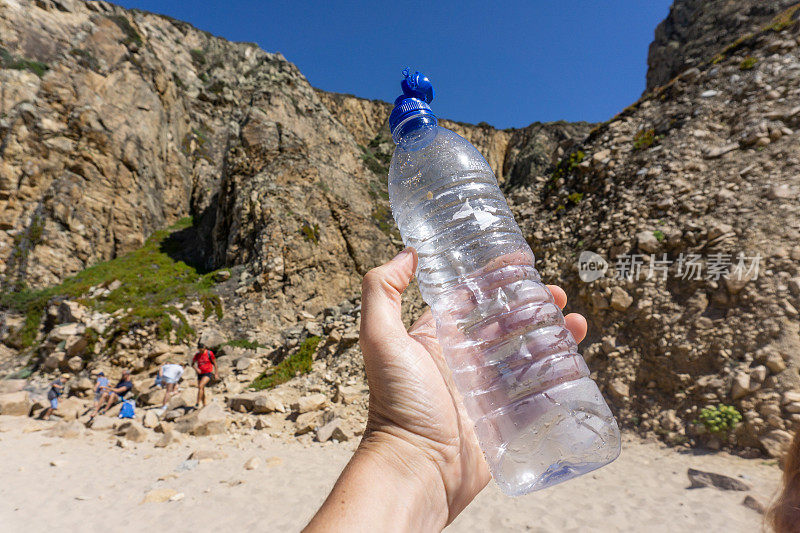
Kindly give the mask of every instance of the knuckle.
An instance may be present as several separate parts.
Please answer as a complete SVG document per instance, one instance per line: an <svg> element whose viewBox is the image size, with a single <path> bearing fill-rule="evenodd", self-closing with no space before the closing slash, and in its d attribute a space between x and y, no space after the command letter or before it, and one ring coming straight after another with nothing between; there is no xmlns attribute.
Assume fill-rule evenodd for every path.
<svg viewBox="0 0 800 533"><path fill-rule="evenodd" d="M383 276L379 266L368 271L363 278L362 283L362 290L368 290L379 286L382 284Z"/></svg>

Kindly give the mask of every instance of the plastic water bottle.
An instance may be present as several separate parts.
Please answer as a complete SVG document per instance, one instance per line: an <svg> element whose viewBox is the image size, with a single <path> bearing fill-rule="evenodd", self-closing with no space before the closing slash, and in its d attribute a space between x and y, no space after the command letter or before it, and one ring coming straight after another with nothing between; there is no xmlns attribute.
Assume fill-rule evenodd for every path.
<svg viewBox="0 0 800 533"><path fill-rule="evenodd" d="M494 478L507 495L520 495L573 478L612 462L621 453L618 425L593 379L571 333L565 327L564 316L534 267L534 256L513 217L489 165L473 145L455 133L438 125L429 105L435 95L429 79L418 72L411 76L406 68L401 86L404 94L396 99L389 121L396 147L389 171L389 192L393 215L405 243L418 251L419 261L416 275L423 298L432 308L442 349Z"/></svg>

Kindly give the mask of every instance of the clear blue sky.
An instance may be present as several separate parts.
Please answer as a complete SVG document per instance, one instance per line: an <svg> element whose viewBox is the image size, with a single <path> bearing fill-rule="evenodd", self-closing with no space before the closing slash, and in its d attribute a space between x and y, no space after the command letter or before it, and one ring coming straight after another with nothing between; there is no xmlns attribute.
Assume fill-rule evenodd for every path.
<svg viewBox="0 0 800 533"><path fill-rule="evenodd" d="M278 51L298 66L313 86L326 90L391 101L398 95L403 66L424 72L432 79L437 95L432 107L438 116L471 123L484 121L501 128L525 126L534 121L569 120L604 121L637 99L645 88L647 50L656 26L668 13L671 0L606 0L412 1L291 1L235 0L204 2L181 0L121 0L120 5L168 15L230 40L255 42L268 52Z"/></svg>

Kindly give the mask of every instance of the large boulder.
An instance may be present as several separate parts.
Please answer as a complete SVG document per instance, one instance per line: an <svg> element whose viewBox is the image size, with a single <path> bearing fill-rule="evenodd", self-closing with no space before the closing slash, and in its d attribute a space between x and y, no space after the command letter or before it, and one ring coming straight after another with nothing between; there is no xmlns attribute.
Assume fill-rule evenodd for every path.
<svg viewBox="0 0 800 533"><path fill-rule="evenodd" d="M11 393L20 391L24 388L27 383L27 381L23 379L5 379L0 381L0 394Z"/></svg>
<svg viewBox="0 0 800 533"><path fill-rule="evenodd" d="M65 358L66 354L62 351L55 351L45 357L43 364L45 370L52 371L57 369L64 365L66 360Z"/></svg>
<svg viewBox="0 0 800 533"><path fill-rule="evenodd" d="M147 406L162 405L165 394L165 390L162 388L153 388L143 392L139 395L138 399L140 403Z"/></svg>
<svg viewBox="0 0 800 533"><path fill-rule="evenodd" d="M220 434L224 433L227 429L229 422L227 415L222 407L214 403L212 403L182 418L175 421L175 430L182 433L186 433L197 436L206 436Z"/></svg>
<svg viewBox="0 0 800 533"><path fill-rule="evenodd" d="M203 345L213 349L222 345L226 342L226 338L219 330L212 328L204 330L200 337L200 341Z"/></svg>
<svg viewBox="0 0 800 533"><path fill-rule="evenodd" d="M786 431L778 429L775 429L762 436L759 440L763 448L769 456L781 459L787 451L792 441L792 434Z"/></svg>
<svg viewBox="0 0 800 533"><path fill-rule="evenodd" d="M115 429L119 422L118 419L103 415L98 415L88 424L87 424L90 429L97 431L106 431Z"/></svg>
<svg viewBox="0 0 800 533"><path fill-rule="evenodd" d="M80 323L67 323L54 327L48 334L48 339L53 340L57 342L66 341L71 337L73 337L84 334L85 326Z"/></svg>
<svg viewBox="0 0 800 533"><path fill-rule="evenodd" d="M77 438L85 434L85 426L76 420L71 421L60 421L52 427L48 434L53 437L70 438Z"/></svg>
<svg viewBox="0 0 800 533"><path fill-rule="evenodd" d="M28 415L33 404L28 391L20 391L3 394L0 394L0 414L5 415L26 416Z"/></svg>
<svg viewBox="0 0 800 533"><path fill-rule="evenodd" d="M59 405L56 414L65 420L77 420L89 407L88 403L75 397L62 398L59 401Z"/></svg>
<svg viewBox="0 0 800 533"><path fill-rule="evenodd" d="M84 394L89 391L93 391L95 384L92 380L86 377L81 377L73 382L70 386L70 390L75 393Z"/></svg>
<svg viewBox="0 0 800 533"><path fill-rule="evenodd" d="M195 389L183 388L178 393L171 397L167 404L168 410L172 410L184 407L191 407L195 405L197 400L197 390Z"/></svg>
<svg viewBox="0 0 800 533"><path fill-rule="evenodd" d="M84 366L84 361L79 355L75 355L66 360L65 368L74 374L78 373L82 370ZM69 353L66 354L69 355Z"/></svg>

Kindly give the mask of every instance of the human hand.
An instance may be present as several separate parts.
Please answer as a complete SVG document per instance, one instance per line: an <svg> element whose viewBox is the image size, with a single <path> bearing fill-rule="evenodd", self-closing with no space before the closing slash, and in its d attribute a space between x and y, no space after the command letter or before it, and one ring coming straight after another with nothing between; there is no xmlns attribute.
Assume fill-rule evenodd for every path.
<svg viewBox="0 0 800 533"><path fill-rule="evenodd" d="M367 428L358 453L376 455L397 474L412 479L425 499L439 529L450 523L488 482L490 474L472 427L453 382L436 335L435 324L429 309L406 331L401 318L401 296L413 276L417 260L416 252L409 248L387 263L370 271L364 278L362 289L361 343L370 390L370 401ZM575 313L565 316L567 326L578 343L585 337L587 330L586 319ZM567 302L566 293L559 287L550 285L555 302L562 310Z"/></svg>

